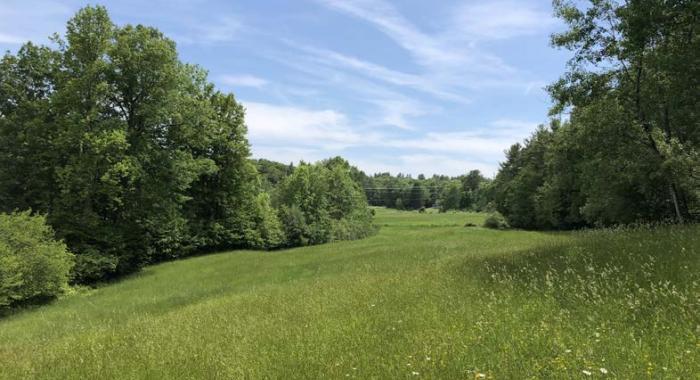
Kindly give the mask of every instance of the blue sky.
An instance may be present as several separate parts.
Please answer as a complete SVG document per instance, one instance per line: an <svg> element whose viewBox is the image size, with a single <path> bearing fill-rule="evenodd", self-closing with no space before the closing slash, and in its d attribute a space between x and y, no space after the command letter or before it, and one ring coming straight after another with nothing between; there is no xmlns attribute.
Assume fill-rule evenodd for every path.
<svg viewBox="0 0 700 380"><path fill-rule="evenodd" d="M181 60L203 66L219 89L232 92L247 107L247 123L254 157L262 157L284 162L314 161L340 154L368 173L391 172L458 175L476 168L490 176L496 172L505 148L529 135L546 117L551 102L542 88L563 73L568 54L549 47L549 35L563 26L552 18L550 0L441 1L407 0L398 1L374 0L219 0L124 0L102 1L117 24L140 23L157 27L177 42ZM15 51L24 40L46 43L51 32L63 33L66 20L88 1L2 0L0 7L0 49Z"/></svg>

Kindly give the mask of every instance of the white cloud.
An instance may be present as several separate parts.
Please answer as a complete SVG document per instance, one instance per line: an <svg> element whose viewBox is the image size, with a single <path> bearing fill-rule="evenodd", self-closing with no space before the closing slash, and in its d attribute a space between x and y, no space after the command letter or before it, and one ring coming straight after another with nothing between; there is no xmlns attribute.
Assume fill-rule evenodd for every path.
<svg viewBox="0 0 700 380"><path fill-rule="evenodd" d="M350 163L356 166L369 175L376 173L389 172L395 175L398 173L411 174L415 176L422 174L430 177L434 174L456 176L464 174L471 170L476 169L481 171L484 175L491 176L495 175L498 166L488 162L476 161L460 156L440 154L420 154L403 154L395 156L378 156L371 159L364 158L350 159Z"/></svg>
<svg viewBox="0 0 700 380"><path fill-rule="evenodd" d="M496 73L513 72L513 68L504 63L501 59L475 47L473 39L467 39L455 25L451 25L447 29L431 35L424 32L400 14L398 10L389 3L382 0L316 0L324 5L374 24L381 31L391 38L400 46L410 53L419 64L437 71L447 68L457 68L463 71Z"/></svg>
<svg viewBox="0 0 700 380"><path fill-rule="evenodd" d="M252 87L259 88L264 86L268 84L268 81L262 78L256 76L250 75L223 75L219 77L220 82L226 85L236 87Z"/></svg>
<svg viewBox="0 0 700 380"><path fill-rule="evenodd" d="M409 138L402 138L384 133L363 131L351 127L346 115L332 109L319 110L252 102L243 102L247 110L246 119L255 156L283 162L314 161L341 154L349 148L359 148L366 152L381 152L385 154L392 149L397 153L374 160L363 159L352 160L352 155L346 155L354 163L367 172L388 171L394 172L457 175L471 169L478 169L491 176L497 171L496 162L501 159L504 151L520 138L528 136L537 124L513 119L499 119L484 127L462 132L431 132Z"/></svg>
<svg viewBox="0 0 700 380"><path fill-rule="evenodd" d="M451 63L463 61L463 56L452 49L446 49L435 39L421 32L398 12L392 5L380 0L319 0L322 4L362 19L375 25L383 32L412 54L423 64L430 65L437 63Z"/></svg>
<svg viewBox="0 0 700 380"><path fill-rule="evenodd" d="M300 49L307 53L315 63L319 63L328 66L352 70L372 79L399 86L409 87L434 96L440 99L458 103L467 104L471 102L468 98L458 92L453 87L460 87L453 82L448 84L438 78L425 75L405 73L395 70L363 60L326 49L322 49L306 46L301 46ZM300 44L292 44L296 47Z"/></svg>
<svg viewBox="0 0 700 380"><path fill-rule="evenodd" d="M484 174L488 176L493 176L497 171L497 165L487 163L480 161L476 161L444 155L416 154L411 155L405 155L400 157L402 163L410 173L422 173L427 175L440 174L444 174L454 176L464 174L471 170L479 170Z"/></svg>
<svg viewBox="0 0 700 380"><path fill-rule="evenodd" d="M253 102L242 102L246 109L246 121L249 131L249 138L254 142L258 141L264 144L276 143L291 147L321 147L327 149L342 149L366 141L368 136L361 134L349 127L347 117L343 114L334 110L313 110L299 107L283 106Z"/></svg>
<svg viewBox="0 0 700 380"><path fill-rule="evenodd" d="M485 39L502 39L547 32L556 22L548 10L542 10L525 1L518 1L507 0L503 1L489 1L463 4L456 9L453 29L472 39L478 40Z"/></svg>
<svg viewBox="0 0 700 380"><path fill-rule="evenodd" d="M503 151L507 148L514 142L512 137L508 136L494 136L482 135L472 132L450 132L442 133L430 132L419 138L401 139L386 142L385 145L397 148L421 151L429 151L443 153L456 153L471 157L477 157L487 160L494 160L501 156Z"/></svg>

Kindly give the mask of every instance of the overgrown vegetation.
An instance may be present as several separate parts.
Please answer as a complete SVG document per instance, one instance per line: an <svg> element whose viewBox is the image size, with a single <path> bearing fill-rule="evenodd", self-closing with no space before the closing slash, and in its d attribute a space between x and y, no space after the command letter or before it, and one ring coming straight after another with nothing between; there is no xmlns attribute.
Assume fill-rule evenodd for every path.
<svg viewBox="0 0 700 380"><path fill-rule="evenodd" d="M280 206L282 223L288 240L288 244L294 246L326 243L335 240L350 240L365 237L373 232L372 216L361 188L349 175L350 165L339 157L312 165L303 163L294 169L291 175L284 179L275 191L276 201Z"/></svg>
<svg viewBox="0 0 700 380"><path fill-rule="evenodd" d="M700 229L696 226L644 227L616 230L552 233L462 227L465 221L481 226L485 215L459 212L438 213L432 210L424 214L377 208L377 223L384 227L369 239L268 253L244 251L203 256L149 267L142 274L95 290L70 296L37 310L23 312L0 321L0 378L166 377L171 378L346 378L482 378L545 378L551 379L590 378L695 378L700 369L697 325L700 312Z"/></svg>
<svg viewBox="0 0 700 380"><path fill-rule="evenodd" d="M597 1L580 8L570 1L555 1L555 12L568 26L568 30L553 36L553 45L575 52L567 73L548 88L555 102L552 114L570 112L569 119L540 128L524 144L511 147L494 182L494 194L497 207L513 226L528 228L573 228L587 226L611 225L672 219L680 222L697 219L700 212L700 96L700 39L697 32L700 15L700 3L691 1L662 2L656 1L635 1L629 2Z"/></svg>
<svg viewBox="0 0 700 380"><path fill-rule="evenodd" d="M70 270L73 265L73 255L69 252L64 244L55 240L53 231L45 222L45 218L38 216L32 216L27 212L8 214L0 214L0 313L7 307L36 300L55 297L67 288Z"/></svg>

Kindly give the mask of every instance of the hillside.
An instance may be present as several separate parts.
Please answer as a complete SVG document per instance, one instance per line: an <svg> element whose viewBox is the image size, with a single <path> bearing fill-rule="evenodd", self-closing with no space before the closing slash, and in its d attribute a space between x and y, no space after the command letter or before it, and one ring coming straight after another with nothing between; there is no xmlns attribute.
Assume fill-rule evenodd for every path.
<svg viewBox="0 0 700 380"><path fill-rule="evenodd" d="M479 223L483 215L462 213L424 214L376 209L380 233L367 239L273 252L238 251L209 255L153 266L121 282L70 295L47 306L18 313L0 321L0 378L347 378L573 378L591 376L625 378L691 378L700 372L700 319L700 226L687 227L569 233L502 231L461 227L467 221Z"/></svg>

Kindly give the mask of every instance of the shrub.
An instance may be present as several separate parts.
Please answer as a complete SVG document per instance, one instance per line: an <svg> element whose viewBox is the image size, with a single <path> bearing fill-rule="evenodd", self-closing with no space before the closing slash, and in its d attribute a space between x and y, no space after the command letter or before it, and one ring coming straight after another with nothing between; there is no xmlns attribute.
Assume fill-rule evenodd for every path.
<svg viewBox="0 0 700 380"><path fill-rule="evenodd" d="M497 229L504 229L509 227L504 217L499 213L493 213L488 216L484 222L483 226L486 228Z"/></svg>
<svg viewBox="0 0 700 380"><path fill-rule="evenodd" d="M53 297L61 293L67 286L70 271L73 265L73 256L67 249L64 243L55 240L53 230L47 225L44 216L31 216L29 211L6 214L0 214L0 307L5 307L22 302L45 297Z"/></svg>

